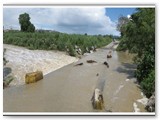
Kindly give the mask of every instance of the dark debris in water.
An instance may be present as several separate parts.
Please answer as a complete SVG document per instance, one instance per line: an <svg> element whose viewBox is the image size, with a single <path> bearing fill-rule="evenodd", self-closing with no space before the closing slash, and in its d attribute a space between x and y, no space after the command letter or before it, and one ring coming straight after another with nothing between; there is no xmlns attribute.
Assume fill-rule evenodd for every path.
<svg viewBox="0 0 160 120"><path fill-rule="evenodd" d="M91 60L87 60L87 63L97 63L97 61Z"/></svg>
<svg viewBox="0 0 160 120"><path fill-rule="evenodd" d="M107 68L109 68L109 64L105 61L103 64L107 66Z"/></svg>
<svg viewBox="0 0 160 120"><path fill-rule="evenodd" d="M79 66L83 65L83 63L79 63L74 66Z"/></svg>

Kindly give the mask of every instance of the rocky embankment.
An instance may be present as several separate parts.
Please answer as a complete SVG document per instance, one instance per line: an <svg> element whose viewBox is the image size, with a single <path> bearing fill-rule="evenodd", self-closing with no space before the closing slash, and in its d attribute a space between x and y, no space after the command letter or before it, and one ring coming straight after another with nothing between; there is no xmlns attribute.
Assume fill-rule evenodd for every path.
<svg viewBox="0 0 160 120"><path fill-rule="evenodd" d="M12 69L10 67L6 67L7 62L8 62L4 56L4 55L6 51L6 49L3 49L3 89L7 87L8 85L9 87L9 83L10 84L13 79L14 81L14 77L12 73Z"/></svg>
<svg viewBox="0 0 160 120"><path fill-rule="evenodd" d="M147 111L151 112L155 112L155 93L153 93L151 97L149 99L147 103L145 108L146 108Z"/></svg>

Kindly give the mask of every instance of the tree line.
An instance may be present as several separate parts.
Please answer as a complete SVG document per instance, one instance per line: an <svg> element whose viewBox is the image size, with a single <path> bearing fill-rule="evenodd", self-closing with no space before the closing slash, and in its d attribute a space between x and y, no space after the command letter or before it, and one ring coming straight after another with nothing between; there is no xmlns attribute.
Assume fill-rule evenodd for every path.
<svg viewBox="0 0 160 120"><path fill-rule="evenodd" d="M124 17L125 16L120 17L118 23L117 28L121 33L121 40L119 45L117 49L118 50L124 51L127 50L132 53L135 53L136 55L135 59L134 59L137 65L137 69L135 73L135 75L143 91L148 98L155 92L155 9L153 8L137 8L135 13L130 16L132 17L128 18Z"/></svg>
<svg viewBox="0 0 160 120"><path fill-rule="evenodd" d="M103 35L105 36L99 35L87 35L87 33L83 34L85 35L75 34L69 34L44 30L35 30L35 26L30 22L30 18L31 19L28 13L22 13L24 14L20 14L19 17L20 31L12 30L3 33L3 42L7 44L11 44L25 47L35 50L35 49L44 50L53 50L66 51L69 55L74 56L78 55L76 49L78 49L81 55L87 52L89 52L94 48L98 48L106 45L112 41L112 37L115 37L111 35Z"/></svg>
<svg viewBox="0 0 160 120"><path fill-rule="evenodd" d="M89 51L92 50L92 47L98 48L104 46L108 44L112 41L112 36L108 35L103 36L101 35L90 35L72 34L68 34L64 33L43 31L44 32L32 32L34 33L28 32L23 32L11 30L12 31L4 32L3 35L3 42L6 44L11 44L26 47L29 49L36 50L34 49L45 50L53 50L66 51L68 54L72 56L76 56L75 46L81 49L81 54L83 54L87 52L91 52Z"/></svg>

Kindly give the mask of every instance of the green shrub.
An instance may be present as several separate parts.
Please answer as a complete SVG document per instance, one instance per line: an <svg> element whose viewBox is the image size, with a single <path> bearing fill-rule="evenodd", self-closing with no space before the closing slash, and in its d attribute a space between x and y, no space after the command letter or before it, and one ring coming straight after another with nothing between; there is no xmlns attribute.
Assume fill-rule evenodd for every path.
<svg viewBox="0 0 160 120"><path fill-rule="evenodd" d="M116 50L119 51L126 51L127 49L127 44L125 43L125 39L122 38L120 41L120 42Z"/></svg>
<svg viewBox="0 0 160 120"><path fill-rule="evenodd" d="M152 95L155 90L155 70L152 70L140 84L143 91L148 98Z"/></svg>
<svg viewBox="0 0 160 120"><path fill-rule="evenodd" d="M68 46L69 51L69 55L72 56L76 56L76 53L73 46L70 44Z"/></svg>
<svg viewBox="0 0 160 120"><path fill-rule="evenodd" d="M7 44L12 44L21 46L26 47L30 49L36 49L51 50L55 50L66 51L66 46L70 45L69 46L69 50L70 48L69 54L72 56L76 56L74 48L75 45L82 49L82 53L88 52L86 51L86 47L91 48L91 46L94 46L101 47L106 45L112 41L112 38L106 35L105 36L89 35L72 34L68 34L55 32L46 32L48 31L30 33L30 32L11 31L7 32L4 32L3 35L3 42Z"/></svg>
<svg viewBox="0 0 160 120"><path fill-rule="evenodd" d="M121 31L120 31L122 35L120 43L117 49L118 50L129 50L129 52L134 53L137 55L135 61L137 65L136 75L137 79L140 84L142 89L148 98L149 98L154 91L155 85L154 83L155 79L154 69L155 71L155 8L137 8L135 14L134 12L131 16L132 19L127 22L126 24L122 25ZM123 28L123 32L122 30Z"/></svg>

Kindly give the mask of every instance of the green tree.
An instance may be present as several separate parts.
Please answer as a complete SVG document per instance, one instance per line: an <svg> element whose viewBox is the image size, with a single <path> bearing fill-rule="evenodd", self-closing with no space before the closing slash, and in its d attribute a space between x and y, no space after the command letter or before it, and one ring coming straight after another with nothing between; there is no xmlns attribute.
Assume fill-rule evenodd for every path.
<svg viewBox="0 0 160 120"><path fill-rule="evenodd" d="M155 91L155 70L152 70L148 75L145 80L140 83L142 84L140 84L143 90L143 91L147 97L150 97Z"/></svg>
<svg viewBox="0 0 160 120"><path fill-rule="evenodd" d="M35 32L35 26L32 24L31 23L28 27L27 32Z"/></svg>
<svg viewBox="0 0 160 120"><path fill-rule="evenodd" d="M125 31L125 27L126 29L125 25L127 25L128 21L129 23L129 19L126 17L122 16L118 19L117 30L121 32L121 36L123 36Z"/></svg>
<svg viewBox="0 0 160 120"><path fill-rule="evenodd" d="M131 20L126 24L121 26L121 28L125 28L124 31L120 31L123 32L123 36L121 36L121 40L122 39L118 47L118 50L129 50L129 52L136 53L137 55L135 61L137 64L136 76L141 86L143 91L145 91L144 93L149 97L151 96L151 92L155 91L154 90L155 72L151 72L155 70L155 9L153 8L138 8L136 12L135 13L131 15ZM149 87L148 89L148 85L152 85Z"/></svg>
<svg viewBox="0 0 160 120"><path fill-rule="evenodd" d="M71 56L75 56L76 54L74 48L71 44L68 44L69 54Z"/></svg>
<svg viewBox="0 0 160 120"><path fill-rule="evenodd" d="M155 47L155 10L152 8L140 8L136 10L138 11L137 12L131 15L131 19L127 24L120 26L123 28L125 28L123 32L124 34L124 36L121 36L123 40L123 44L126 44L126 49L127 49L131 52L138 53L138 57L142 57L145 51L147 51L151 48L149 47ZM121 47L121 46L122 45L118 46Z"/></svg>
<svg viewBox="0 0 160 120"><path fill-rule="evenodd" d="M24 14L20 14L19 17L19 21L20 27L22 32L34 32L35 30L35 26L30 22L30 18L29 14L25 13Z"/></svg>

